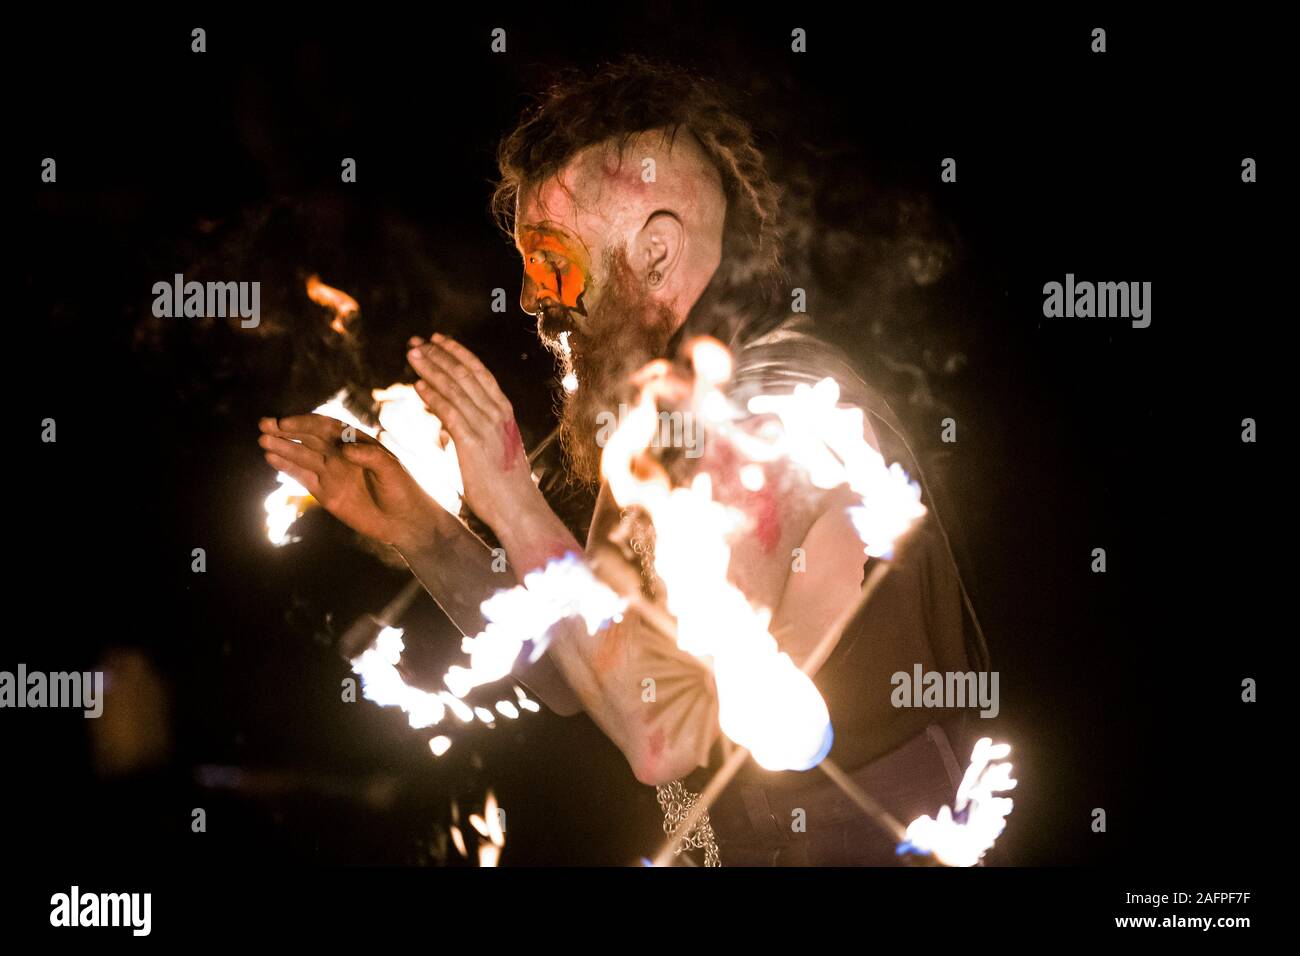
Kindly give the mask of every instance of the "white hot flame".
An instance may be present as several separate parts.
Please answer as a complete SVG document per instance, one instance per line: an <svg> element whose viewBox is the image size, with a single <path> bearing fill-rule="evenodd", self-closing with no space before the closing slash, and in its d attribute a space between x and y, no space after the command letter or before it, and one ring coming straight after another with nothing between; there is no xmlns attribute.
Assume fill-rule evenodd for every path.
<svg viewBox="0 0 1300 956"><path fill-rule="evenodd" d="M379 433L378 440L394 454L421 487L443 508L454 515L459 513L464 487L454 443L449 441L444 449L438 442L442 423L428 409L411 384L396 384L384 389L374 389L372 395L378 407Z"/></svg>
<svg viewBox="0 0 1300 956"><path fill-rule="evenodd" d="M521 709L533 712L539 712L540 708L536 702L528 698L522 688L516 686L515 689L518 705Z"/></svg>
<svg viewBox="0 0 1300 956"><path fill-rule="evenodd" d="M499 808L494 793L489 789L485 801L483 816L473 815L470 819L472 824L486 842L479 843L478 854L480 867L494 867L498 865L505 842L505 832L502 825L504 814Z"/></svg>
<svg viewBox="0 0 1300 956"><path fill-rule="evenodd" d="M344 401L346 392L342 391L315 409L314 413L335 419L377 440L392 452L420 486L443 508L453 514L459 514L463 483L453 442L441 447L438 440L441 427L439 419L429 411L411 384L395 384L387 388L372 390L372 396L377 407L378 429L368 426L350 412ZM280 546L296 540L290 533L291 526L314 501L309 492L290 477L278 472L277 478L281 485L265 501L267 536L273 544Z"/></svg>
<svg viewBox="0 0 1300 956"><path fill-rule="evenodd" d="M278 487L265 499L266 525L268 538L273 545L279 547L297 540L291 533L291 527L305 509L311 506L315 500L301 484L284 473L277 473Z"/></svg>
<svg viewBox="0 0 1300 956"><path fill-rule="evenodd" d="M747 519L741 511L713 499L711 478L702 472L686 487L672 487L665 470L647 456L659 425L657 398L667 390L668 363L656 362L641 372L641 396L606 444L601 469L620 506L639 505L649 513L656 530L655 569L666 585L669 611L677 618L679 647L712 663L717 688L721 729L767 769L809 769L828 753L832 735L826 704L812 681L779 647L769 631L770 609L753 606L728 579L732 536L744 530ZM869 555L888 556L897 538L925 513L916 488L897 465L890 468L865 439L862 410L838 407L839 387L831 378L785 395L759 395L749 402L749 413L776 416L756 435L730 426L739 416L718 387L731 377L731 357L722 344L703 338L690 345L696 377L692 402L697 413L733 441L743 458L738 479L752 491L764 487L761 463L785 458L806 470L814 486L827 489L847 484L860 500L849 511ZM449 709L460 721L492 724L493 712L462 702L471 689L506 677L528 641L534 662L545 651L547 630L564 618L580 616L591 634L626 611L627 601L596 579L578 555L569 554L528 575L520 586L499 591L481 605L488 624L482 633L462 640L469 666L452 666L443 678L448 690L433 694L406 686L395 667L401 651L400 630L389 628L363 657L368 699L404 708L417 728L437 723ZM376 391L382 440L417 475L448 494L439 503L459 509L460 485L448 492L450 475L460 478L454 455L437 458L439 425L408 386ZM341 396L317 409L374 435L342 407ZM537 705L516 688L519 709L537 711ZM413 449L434 450L432 459L418 464ZM509 702L498 702L497 711L509 717ZM288 528L281 518L279 535L284 538Z"/></svg>
<svg viewBox="0 0 1300 956"><path fill-rule="evenodd" d="M654 362L639 373L642 389L637 403L605 445L601 469L619 506L639 505L650 515L656 531L655 570L666 586L668 610L677 618L677 643L683 650L711 661L717 686L720 726L730 739L750 750L760 765L771 770L803 770L816 765L829 751L832 735L827 708L814 683L779 647L769 631L771 609L756 607L728 580L732 537L747 526L743 512L713 499L710 476L701 473L686 487L672 487L666 471L647 456L658 422L658 398L671 392L668 363ZM799 386L790 395L760 395L748 403L751 414L773 414L781 423L752 434L731 425L738 418L719 386L730 378L733 366L727 349L712 339L698 339L689 345L695 377L692 407L715 431L731 440L743 458L737 479L750 491L762 489L765 480L757 463L787 459L807 471L814 486L827 489L847 484L861 499L850 513L870 555L889 555L897 537L925 512L916 489L898 467L890 470L865 438L862 410L838 407L839 386L830 378L813 387Z"/></svg>
<svg viewBox="0 0 1300 956"><path fill-rule="evenodd" d="M800 383L789 395L762 395L751 398L747 407L755 414L774 414L782 421L778 440L766 449L747 441L747 452L765 457L775 454L787 457L804 468L814 486L825 489L847 484L860 500L848 512L869 556L890 557L896 540L926 513L917 484L911 482L898 462L887 467L881 455L864 437L864 412L860 408L839 406L840 387L832 378L825 378L812 387Z"/></svg>
<svg viewBox="0 0 1300 956"><path fill-rule="evenodd" d="M812 682L777 645L769 631L770 609L754 607L728 579L731 551L729 538L744 526L744 513L714 500L710 476L698 473L689 486L673 488L664 469L641 458L652 442L658 422L657 398L668 371L667 363L653 363L641 374L645 383L635 407L606 443L601 468L620 506L640 505L650 515L656 531L655 570L666 586L668 610L677 618L677 644L685 651L712 661L718 696L720 726L730 739L750 750L759 764L769 770L806 769L817 764L828 752L832 736L827 706ZM710 340L699 340L691 345L696 377L695 406L713 421L726 413L716 386L731 376L731 358L723 346Z"/></svg>
<svg viewBox="0 0 1300 956"><path fill-rule="evenodd" d="M488 823L489 831L488 836L495 845L504 847L505 835L503 826L504 814L499 807L493 791L489 790L486 799L484 812Z"/></svg>
<svg viewBox="0 0 1300 956"><path fill-rule="evenodd" d="M1013 806L1012 798L996 795L1015 788L1017 781L1011 778L1012 765L1000 761L1011 753L1008 744L993 744L991 738L981 738L975 745L969 766L957 791L953 808L943 806L935 819L925 814L913 821L906 830L906 844L949 866L966 867L976 865L1002 832Z"/></svg>
<svg viewBox="0 0 1300 956"><path fill-rule="evenodd" d="M447 687L458 697L464 697L471 689L506 677L528 641L533 641L531 660L539 659L546 647L545 635L555 623L572 616L582 617L591 634L626 610L626 601L605 585L596 580L586 565L574 554L570 553L525 576L522 585L499 591L482 603L481 610L488 623L483 633L462 639L462 649L469 657L469 667L453 665L444 678ZM520 694L520 706L533 711L537 705Z"/></svg>
<svg viewBox="0 0 1300 956"><path fill-rule="evenodd" d="M408 685L397 668L404 646L402 639L403 629L387 626L379 634L373 644L351 662L353 671L361 677L363 696L381 706L396 706L406 713L411 727L419 729L438 724L444 717L446 708L441 694L428 692Z"/></svg>
<svg viewBox="0 0 1300 956"><path fill-rule="evenodd" d="M538 712L540 706L516 686L516 701L500 700L495 703L496 713L484 706L471 706L462 699L473 689L508 676L526 641L534 640L533 661L545 651L545 635L552 625L569 616L583 617L592 633L624 611L627 602L594 578L583 563L571 553L526 576L522 585L499 591L481 605L488 624L483 633L463 639L463 648L469 656L469 667L452 666L444 676L445 690L430 692L407 684L398 667L404 647L402 628L384 627L370 646L351 661L354 672L361 676L364 697L381 706L396 706L408 715L409 724L418 730L441 723L448 712L464 725L478 722L494 729L498 714L510 720L519 719L522 710ZM450 746L450 739L439 735L428 742L434 756L441 756Z"/></svg>

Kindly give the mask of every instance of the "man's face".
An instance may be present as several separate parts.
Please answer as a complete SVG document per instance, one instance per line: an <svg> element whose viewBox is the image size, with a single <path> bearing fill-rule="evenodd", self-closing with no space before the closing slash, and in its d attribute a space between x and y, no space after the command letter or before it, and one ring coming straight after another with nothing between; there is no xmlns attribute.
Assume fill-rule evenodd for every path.
<svg viewBox="0 0 1300 956"><path fill-rule="evenodd" d="M618 412L618 405L634 399L629 377L662 352L677 325L673 310L654 299L629 262L626 242L608 229L619 217L617 190L603 189L605 203L584 209L580 198L599 190L583 180L583 170L570 167L561 177L568 189L544 188L520 198L515 238L525 266L520 306L537 317L539 338L559 359L564 375L576 378L576 388L565 390L560 426L561 443L575 478L590 485L598 485L600 448L595 444L601 412Z"/></svg>
<svg viewBox="0 0 1300 956"><path fill-rule="evenodd" d="M561 333L574 330L573 315L587 317L586 286L591 273L591 257L586 245L568 229L555 222L542 222L520 229L518 245L525 264L524 290L520 300L529 303L531 313L539 317L539 334L554 349Z"/></svg>

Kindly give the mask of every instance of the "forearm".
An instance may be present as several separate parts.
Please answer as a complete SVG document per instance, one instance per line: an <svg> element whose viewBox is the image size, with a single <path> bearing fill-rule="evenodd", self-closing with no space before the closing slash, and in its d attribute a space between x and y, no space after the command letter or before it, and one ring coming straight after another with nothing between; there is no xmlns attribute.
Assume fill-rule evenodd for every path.
<svg viewBox="0 0 1300 956"><path fill-rule="evenodd" d="M443 512L434 522L431 533L416 542L399 545L399 550L412 572L456 627L468 637L480 633L486 625L481 609L481 603L498 590L511 587L518 583L515 571L503 562L497 561L488 546L454 516ZM554 711L566 716L579 712L581 704L548 656L530 665L522 659L511 673Z"/></svg>
<svg viewBox="0 0 1300 956"><path fill-rule="evenodd" d="M627 758L638 780L653 785L682 776L707 761L708 751L718 731L716 698L709 669L695 658L677 648L675 641L650 627L633 608L621 618L591 635L579 618L571 618L554 627L546 656L591 718ZM544 566L547 562L568 552L584 553L577 541L539 495L531 507L519 509L508 526L493 527L520 575ZM638 577L629 586L640 586Z"/></svg>
<svg viewBox="0 0 1300 956"><path fill-rule="evenodd" d="M571 552L581 555L584 549L539 492L524 504L507 519L496 522L493 528L505 551L511 565L521 578L529 572L543 568L550 561Z"/></svg>
<svg viewBox="0 0 1300 956"><path fill-rule="evenodd" d="M626 757L637 779L650 786L681 777L707 762L709 749L718 732L716 694L708 667L676 647L674 642L649 629L634 610L591 636L581 620L573 617L555 627L547 654L581 702L585 711Z"/></svg>
<svg viewBox="0 0 1300 956"><path fill-rule="evenodd" d="M480 608L481 603L498 590L512 586L517 582L509 568L500 562L501 571L493 571L493 555L487 545L455 517L440 509L440 513L431 527L417 540L398 543L397 548L413 573L456 627L467 637L481 632L486 624Z"/></svg>

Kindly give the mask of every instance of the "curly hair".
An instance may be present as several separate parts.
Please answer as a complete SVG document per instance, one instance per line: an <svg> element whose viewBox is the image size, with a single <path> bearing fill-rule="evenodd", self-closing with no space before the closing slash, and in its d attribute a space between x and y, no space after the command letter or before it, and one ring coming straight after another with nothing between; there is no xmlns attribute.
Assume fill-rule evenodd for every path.
<svg viewBox="0 0 1300 956"><path fill-rule="evenodd" d="M684 127L693 134L719 172L727 205L721 264L669 348L694 334L710 334L734 346L772 327L788 309L782 305L782 290L786 283L778 215L781 192L771 177L752 126L734 108L735 94L718 83L679 66L631 54L590 72L572 68L560 72L499 145L496 156L500 174L490 202L497 225L513 239L515 204L520 191L556 176L579 151L596 144L615 140L621 152L638 133L664 128L672 138Z"/></svg>

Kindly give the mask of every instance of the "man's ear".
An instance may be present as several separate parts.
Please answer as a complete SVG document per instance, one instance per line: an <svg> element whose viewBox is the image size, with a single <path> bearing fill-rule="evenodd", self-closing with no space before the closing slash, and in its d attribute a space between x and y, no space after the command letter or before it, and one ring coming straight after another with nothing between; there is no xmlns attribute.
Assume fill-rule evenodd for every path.
<svg viewBox="0 0 1300 956"><path fill-rule="evenodd" d="M660 210L651 215L636 237L633 250L632 263L638 277L652 289L664 287L680 259L684 244L685 234L684 226L678 217L671 212Z"/></svg>

